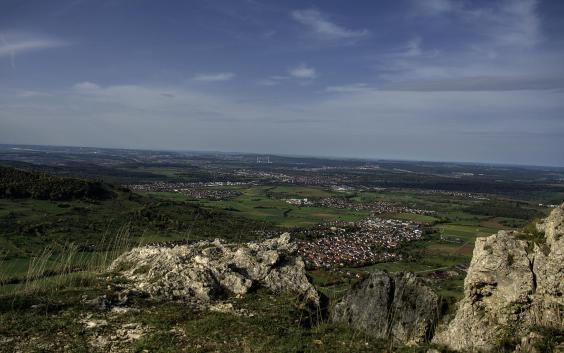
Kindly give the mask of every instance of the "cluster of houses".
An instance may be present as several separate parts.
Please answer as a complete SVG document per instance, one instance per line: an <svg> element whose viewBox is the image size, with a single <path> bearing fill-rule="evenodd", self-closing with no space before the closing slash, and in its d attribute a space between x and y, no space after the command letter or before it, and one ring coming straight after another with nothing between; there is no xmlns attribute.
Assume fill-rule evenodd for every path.
<svg viewBox="0 0 564 353"><path fill-rule="evenodd" d="M559 207L559 205L557 204L545 204L539 203L538 206L540 207L555 208Z"/></svg>
<svg viewBox="0 0 564 353"><path fill-rule="evenodd" d="M142 184L132 184L124 185L124 187L131 189L129 190L144 192L177 192L180 190L185 189L207 187L213 187L236 186L247 185L250 183L244 182L234 182L230 181L214 182L166 182L159 181L155 182Z"/></svg>
<svg viewBox="0 0 564 353"><path fill-rule="evenodd" d="M191 188L187 189L182 189L178 190L178 192L190 198L195 199L203 199L215 201L227 200L232 199L238 196L242 195L242 193L236 190L222 189L196 188Z"/></svg>
<svg viewBox="0 0 564 353"><path fill-rule="evenodd" d="M436 190L418 189L417 192L424 194L438 194L455 198L462 199L486 200L489 200L489 197L485 194L480 193L462 192L456 191Z"/></svg>
<svg viewBox="0 0 564 353"><path fill-rule="evenodd" d="M291 205L300 206L312 206L315 204L307 198L291 198L289 199L285 199L285 202Z"/></svg>
<svg viewBox="0 0 564 353"><path fill-rule="evenodd" d="M371 214L376 215L394 213L409 213L423 215L431 215L435 214L435 211L411 208L409 207L397 205L387 202L377 201L379 202L365 203L358 202L345 198L331 197L322 199L314 203L314 206L341 209L352 209L356 211L367 210L371 212Z"/></svg>
<svg viewBox="0 0 564 353"><path fill-rule="evenodd" d="M421 215L431 215L435 214L435 211L421 209L417 209L393 204L388 202L381 202L381 201L369 203L364 203L340 197L331 197L313 201L307 198L291 198L283 200L287 203L296 206L300 206L321 207L339 209L350 209L356 211L366 210L370 211L372 215L376 215L396 213L409 213Z"/></svg>
<svg viewBox="0 0 564 353"><path fill-rule="evenodd" d="M397 250L404 243L421 239L424 233L420 224L413 222L398 220L387 220L376 218L371 218L355 222L334 222L326 226L320 226L306 230L301 236L318 237L315 239L298 241L298 253L304 260L309 268L321 268L350 267L361 266L381 262L398 260L401 256Z"/></svg>
<svg viewBox="0 0 564 353"><path fill-rule="evenodd" d="M241 169L234 172L237 177L248 178L253 179L255 183L261 184L278 183L304 185L319 185L324 186L341 184L346 181L346 177L334 176L328 176L320 174L312 173L296 175L290 175L283 173L258 170Z"/></svg>
<svg viewBox="0 0 564 353"><path fill-rule="evenodd" d="M241 182L206 182L208 183L198 182L194 183L180 182L171 183L165 182L154 182L156 183L140 184L132 184L125 186L131 190L141 192L175 192L180 193L194 199L225 200L227 200L243 194L239 191L228 189L219 189L215 187L245 185Z"/></svg>

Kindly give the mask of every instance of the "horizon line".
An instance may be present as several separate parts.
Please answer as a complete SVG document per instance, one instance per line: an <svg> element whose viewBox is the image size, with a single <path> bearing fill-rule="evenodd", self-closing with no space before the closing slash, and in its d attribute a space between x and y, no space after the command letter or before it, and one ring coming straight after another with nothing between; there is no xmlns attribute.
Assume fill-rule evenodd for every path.
<svg viewBox="0 0 564 353"><path fill-rule="evenodd" d="M564 164L560 165L544 165L483 161L440 160L426 159L405 159L399 158L365 157L338 156L307 154L264 153L254 152L233 151L211 150L200 150L164 148L151 149L149 148L113 147L90 146L46 144L0 143L0 146L17 146L40 147L82 148L95 149L116 150L139 151L167 152L184 153L198 153L202 154L209 153L230 154L251 155L255 156L266 155L293 158L310 158L332 160L340 160L344 161L349 160L377 162L408 162L431 163L458 164L483 165L515 167L553 168L564 169Z"/></svg>

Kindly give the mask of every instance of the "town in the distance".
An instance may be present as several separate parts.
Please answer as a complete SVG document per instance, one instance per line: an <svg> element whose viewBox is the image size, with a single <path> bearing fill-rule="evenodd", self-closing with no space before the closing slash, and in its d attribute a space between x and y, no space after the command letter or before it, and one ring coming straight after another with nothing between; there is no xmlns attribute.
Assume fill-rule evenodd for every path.
<svg viewBox="0 0 564 353"><path fill-rule="evenodd" d="M564 197L564 168L484 164L304 157L267 154L139 150L49 146L0 145L0 289L4 295L36 295L43 299L46 288L59 288L51 293L77 293L78 308L66 298L64 303L78 312L78 327L85 327L89 347L124 351L154 335L170 331L166 323L144 323L155 312L154 320L167 320L167 307L155 302L145 314L140 287L149 290L163 281L167 282L154 293L165 293L179 275L202 279L189 271L232 258L234 263L220 267L235 272L229 276L250 276L256 283L231 287L220 281L223 290L245 293L256 286L277 287L251 276L261 266L273 266L268 273L279 273L279 282L303 270L309 282L288 282L298 288L314 288L330 309L350 291L381 269L398 276L410 271L440 296L441 315L453 315L457 304L464 296L464 284L477 239L504 230L535 232L531 226L557 208ZM210 290L204 297L218 296L220 304L206 304L205 310L236 316L237 327L246 327L245 337L262 337L254 325L292 310L270 294L259 291L235 301ZM136 256L135 248L148 252L188 251L195 267L180 271L179 264L154 265L175 255L127 260L127 256ZM201 306L187 306L210 283L196 289L171 289L171 298L180 301L176 311L202 312ZM303 268L277 269L276 261L284 264L285 239L291 239L296 255L303 259ZM107 268L125 273L134 280L154 275L134 290L107 276ZM186 323L193 331L183 331L176 347L193 341L200 324L188 317ZM370 335L345 342L363 348L385 344ZM256 268L242 268L240 257L257 256ZM220 325L212 314L191 314L210 325ZM135 325L119 328L120 319L130 314L136 317ZM84 304L102 308L102 314L84 314ZM329 338L335 324L324 324L320 337ZM188 351L203 352L211 340L195 344ZM176 266L163 277L155 275L161 266ZM325 314L288 314L288 320ZM296 338L311 334L311 329L300 326ZM349 330L340 328L338 340L348 340ZM122 336L103 333L109 328L121 330ZM25 344L13 338L11 348ZM43 308L42 304L28 298L35 308ZM209 255L224 252L220 261ZM208 248L196 256L194 252L201 247ZM229 253L236 243L243 248ZM137 266L127 272L121 268Z"/></svg>

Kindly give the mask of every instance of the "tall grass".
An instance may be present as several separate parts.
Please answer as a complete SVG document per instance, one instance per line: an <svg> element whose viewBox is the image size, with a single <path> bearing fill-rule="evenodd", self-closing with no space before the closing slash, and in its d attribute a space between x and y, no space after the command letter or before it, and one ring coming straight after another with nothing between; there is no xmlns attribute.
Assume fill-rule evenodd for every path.
<svg viewBox="0 0 564 353"><path fill-rule="evenodd" d="M81 251L79 246L75 243L59 244L52 244L47 246L40 252L31 257L27 266L27 270L23 276L15 276L11 274L5 260L0 259L0 292L4 294L20 295L21 294L30 295L42 293L49 291L54 291L73 286L83 286L90 282L106 270L113 260L121 254L142 243L142 237L136 239L131 236L129 225L122 226L112 237L106 231L97 246L93 247L96 251Z"/></svg>

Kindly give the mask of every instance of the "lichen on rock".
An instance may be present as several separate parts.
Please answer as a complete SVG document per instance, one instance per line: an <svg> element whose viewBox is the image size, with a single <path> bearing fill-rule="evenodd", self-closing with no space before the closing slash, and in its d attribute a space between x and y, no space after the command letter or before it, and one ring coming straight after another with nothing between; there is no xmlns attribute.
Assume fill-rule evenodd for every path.
<svg viewBox="0 0 564 353"><path fill-rule="evenodd" d="M284 233L280 237L263 241L240 244L225 243L217 239L213 241L202 241L188 245L179 245L171 247L155 246L151 245L135 248L117 258L109 268L109 272L125 280L126 285L131 289L141 291L156 299L171 299L205 303L227 296L242 296L254 287L263 287L276 292L286 292L297 296L308 304L319 305L319 295L306 276L305 264L296 254L296 245L290 241L289 233Z"/></svg>

